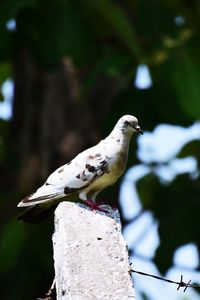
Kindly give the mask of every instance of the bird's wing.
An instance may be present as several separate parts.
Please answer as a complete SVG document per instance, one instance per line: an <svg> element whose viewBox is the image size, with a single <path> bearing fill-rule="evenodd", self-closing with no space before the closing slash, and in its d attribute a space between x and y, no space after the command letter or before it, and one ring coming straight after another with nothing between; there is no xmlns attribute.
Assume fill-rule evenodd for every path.
<svg viewBox="0 0 200 300"><path fill-rule="evenodd" d="M82 152L78 155L70 162L62 166L52 173L48 178L44 185L39 188L35 193L23 199L18 205L19 207L24 206L28 206L45 202L57 199L68 196L73 193L77 192L88 186L95 180L104 174L108 169L108 160L105 155L99 152L96 146Z"/></svg>

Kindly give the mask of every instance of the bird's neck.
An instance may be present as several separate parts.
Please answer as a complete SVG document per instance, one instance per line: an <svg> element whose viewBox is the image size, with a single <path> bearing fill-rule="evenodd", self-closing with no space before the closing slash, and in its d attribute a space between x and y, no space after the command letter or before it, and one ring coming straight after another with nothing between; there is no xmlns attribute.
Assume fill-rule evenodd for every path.
<svg viewBox="0 0 200 300"><path fill-rule="evenodd" d="M120 127L116 126L115 127L110 134L106 139L106 140L109 139L107 140L112 140L112 142L118 144L118 145L126 148L126 147L128 148L132 135L132 132L127 132L123 131Z"/></svg>

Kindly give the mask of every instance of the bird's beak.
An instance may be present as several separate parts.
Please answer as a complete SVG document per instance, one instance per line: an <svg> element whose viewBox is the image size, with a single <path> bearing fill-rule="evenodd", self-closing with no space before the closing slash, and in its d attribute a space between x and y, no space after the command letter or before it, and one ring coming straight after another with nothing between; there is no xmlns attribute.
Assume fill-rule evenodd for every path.
<svg viewBox="0 0 200 300"><path fill-rule="evenodd" d="M139 125L137 126L134 127L134 128L139 134L143 135L143 131Z"/></svg>

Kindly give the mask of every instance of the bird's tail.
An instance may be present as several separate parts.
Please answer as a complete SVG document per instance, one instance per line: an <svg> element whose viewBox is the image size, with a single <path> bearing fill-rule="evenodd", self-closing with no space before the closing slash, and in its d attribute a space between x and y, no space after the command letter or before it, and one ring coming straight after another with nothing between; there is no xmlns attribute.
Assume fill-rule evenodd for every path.
<svg viewBox="0 0 200 300"><path fill-rule="evenodd" d="M55 209L58 204L58 201L56 204L55 201L53 205L41 204L36 204L27 208L22 214L17 217L17 220L21 220L26 223L32 224L41 222L45 220L52 215Z"/></svg>

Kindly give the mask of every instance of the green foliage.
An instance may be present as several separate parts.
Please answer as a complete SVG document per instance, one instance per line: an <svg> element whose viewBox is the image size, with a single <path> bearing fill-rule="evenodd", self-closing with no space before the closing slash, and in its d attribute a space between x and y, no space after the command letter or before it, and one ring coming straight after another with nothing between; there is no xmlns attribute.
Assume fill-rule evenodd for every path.
<svg viewBox="0 0 200 300"><path fill-rule="evenodd" d="M94 23L94 17L97 17L97 21L101 23L97 25L101 34L105 35L105 28L107 35L113 34L118 40L122 42L123 45L127 47L131 54L140 61L141 55L141 48L140 50L136 38L136 36L133 25L127 17L123 11L120 6L116 5L113 1L107 0L98 1L98 0L93 1L85 0L81 0L82 5L85 6L93 11L93 14L92 18ZM103 33L102 31L103 28Z"/></svg>
<svg viewBox="0 0 200 300"><path fill-rule="evenodd" d="M173 264L173 256L176 249L181 246L190 243L196 244L199 250L199 232L198 228L200 203L199 201L200 187L200 176L196 174L196 177L192 177L187 174L180 175L171 182L169 183L163 183L158 177L154 175L154 168L152 168L152 172L140 180L137 185L140 197L144 210L149 210L153 212L155 218L159 223L158 231L161 242L156 252L155 261L160 271L164 274ZM200 144L200 140L195 140L185 145L177 156L179 158L191 157L191 156L196 158L198 165L198 170L199 172L200 161L199 150Z"/></svg>
<svg viewBox="0 0 200 300"><path fill-rule="evenodd" d="M0 65L0 85L9 77L11 76L11 67L9 63L5 62L1 64Z"/></svg>
<svg viewBox="0 0 200 300"><path fill-rule="evenodd" d="M199 152L200 146L200 142L199 140L195 140L191 142L190 142L183 147L178 155L179 158L184 158L190 156L191 156L195 157L198 163L198 169L200 166L200 157Z"/></svg>
<svg viewBox="0 0 200 300"><path fill-rule="evenodd" d="M0 250L1 254L0 259L0 272L4 272L9 270L10 269L15 265L19 255L20 251L22 251L22 247L24 247L26 238L26 229L23 225L16 221L10 221L9 223L5 225L2 236L0 244Z"/></svg>
<svg viewBox="0 0 200 300"><path fill-rule="evenodd" d="M173 263L173 255L175 250L180 246L189 243L194 243L199 245L199 231L198 227L200 206L199 196L200 190L200 178L195 179L191 179L188 174L179 175L172 183L165 185L161 184L156 176L148 175L138 182L138 189L144 209L151 210L154 214L155 218L159 221L159 234L161 242L156 254L155 261L162 273L166 272Z"/></svg>
<svg viewBox="0 0 200 300"><path fill-rule="evenodd" d="M48 10L46 10L46 2L36 4L32 7L24 7L18 14L17 19L18 25L17 34L24 44L24 46L29 48L34 56L41 65L46 67L51 66L55 66L61 57L67 54L71 56L78 65L87 59L89 54L88 49L90 40L89 38L90 34L87 29L87 25L83 23L83 19L73 2L69 1L65 3L59 1L56 4L51 0L48 5Z"/></svg>
<svg viewBox="0 0 200 300"><path fill-rule="evenodd" d="M129 56L125 56L121 51L114 49L110 49L104 52L104 53L99 59L93 67L90 73L86 77L83 85L89 89L94 85L96 78L101 75L107 75L105 76L120 78L122 83L120 85L123 89L124 83L124 78L121 76L130 69L131 59Z"/></svg>
<svg viewBox="0 0 200 300"><path fill-rule="evenodd" d="M200 117L200 100L199 102L200 88L199 82L200 74L200 61L196 60L188 55L183 55L176 66L174 77L176 90L177 90L177 95L181 105L184 111L193 118L195 119L199 119Z"/></svg>

